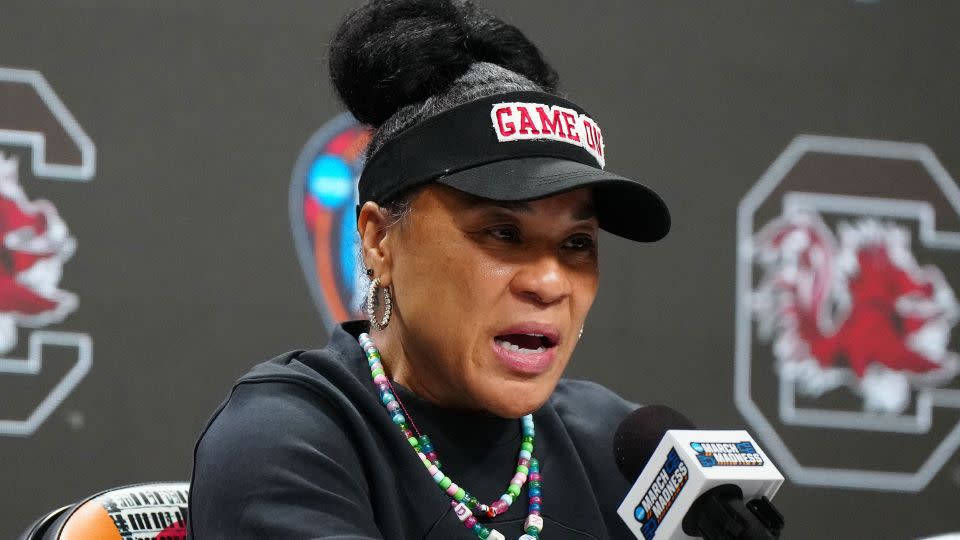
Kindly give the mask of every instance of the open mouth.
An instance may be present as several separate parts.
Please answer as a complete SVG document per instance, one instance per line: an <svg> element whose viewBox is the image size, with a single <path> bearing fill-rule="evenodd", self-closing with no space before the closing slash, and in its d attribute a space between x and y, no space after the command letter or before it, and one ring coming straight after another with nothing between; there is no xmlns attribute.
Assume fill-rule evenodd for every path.
<svg viewBox="0 0 960 540"><path fill-rule="evenodd" d="M556 345L555 340L542 334L530 333L513 333L509 334L499 335L494 338L496 343L505 349L516 352L528 354L538 353L542 353Z"/></svg>

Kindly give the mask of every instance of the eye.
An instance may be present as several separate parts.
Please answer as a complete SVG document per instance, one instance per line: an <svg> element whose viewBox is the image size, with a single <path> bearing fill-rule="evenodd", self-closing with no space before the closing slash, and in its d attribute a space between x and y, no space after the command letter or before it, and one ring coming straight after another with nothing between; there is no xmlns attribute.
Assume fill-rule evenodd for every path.
<svg viewBox="0 0 960 540"><path fill-rule="evenodd" d="M518 228L511 226L498 226L487 229L487 233L495 239L498 240L509 243L518 243L520 240L520 234Z"/></svg>
<svg viewBox="0 0 960 540"><path fill-rule="evenodd" d="M585 234L581 234L570 237L563 244L564 249L581 252L592 251L595 247L596 244L594 240L591 236Z"/></svg>

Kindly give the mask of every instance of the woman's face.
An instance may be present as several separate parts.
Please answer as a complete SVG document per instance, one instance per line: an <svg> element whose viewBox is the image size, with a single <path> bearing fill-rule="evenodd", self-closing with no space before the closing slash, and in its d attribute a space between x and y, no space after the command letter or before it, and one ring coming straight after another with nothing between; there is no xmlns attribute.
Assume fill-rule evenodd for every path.
<svg viewBox="0 0 960 540"><path fill-rule="evenodd" d="M364 241L366 262L393 291L393 316L387 329L379 334L384 358L393 378L425 398L445 406L485 410L503 417L517 417L538 409L551 395L569 360L598 287L598 227L590 189L577 190L530 202L500 202L474 197L441 185L432 185L421 190L411 202L411 211L404 221L377 233L377 243ZM361 217L361 232L372 232L368 221Z"/></svg>

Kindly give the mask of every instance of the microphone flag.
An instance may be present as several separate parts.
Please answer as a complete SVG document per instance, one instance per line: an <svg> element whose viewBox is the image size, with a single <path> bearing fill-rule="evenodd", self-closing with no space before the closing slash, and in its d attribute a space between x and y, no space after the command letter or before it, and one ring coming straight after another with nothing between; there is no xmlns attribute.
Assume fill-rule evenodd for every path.
<svg viewBox="0 0 960 540"><path fill-rule="evenodd" d="M618 513L635 536L647 540L683 540L696 538L684 533L682 523L685 515L699 496L717 486L732 484L742 489L744 501L765 497L772 499L785 479L745 430L668 430L618 509Z"/></svg>

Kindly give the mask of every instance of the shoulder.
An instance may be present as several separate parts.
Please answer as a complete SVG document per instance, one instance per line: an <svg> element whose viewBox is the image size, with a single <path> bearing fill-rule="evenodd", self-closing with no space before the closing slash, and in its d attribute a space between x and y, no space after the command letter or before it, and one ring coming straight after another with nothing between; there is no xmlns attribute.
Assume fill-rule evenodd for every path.
<svg viewBox="0 0 960 540"><path fill-rule="evenodd" d="M263 471L265 467L288 460L316 460L311 452L322 451L337 459L343 454L350 454L364 424L365 409L378 405L372 386L361 381L364 369L369 371L362 357L362 351L354 338L342 329L335 329L327 346L322 349L288 352L256 365L236 382L227 397L214 413L201 434L195 448L194 475L202 477L209 474L217 480L236 482L238 478L229 478L231 468ZM256 474L243 476L256 480Z"/></svg>
<svg viewBox="0 0 960 540"><path fill-rule="evenodd" d="M331 521L330 516L315 516L319 512L334 509L346 515L368 515L367 479L357 449L370 439L362 420L364 403L374 401L335 356L326 350L287 353L258 365L240 379L207 424L195 446L190 503L191 527L195 535L200 531L269 530L278 526L274 515L288 513L306 524L312 520ZM302 535L286 529L275 537ZM328 500L329 493L336 493L336 500Z"/></svg>
<svg viewBox="0 0 960 540"><path fill-rule="evenodd" d="M358 405L372 398L369 390L358 379L351 361L335 348L329 346L323 349L288 352L256 365L236 382L227 397L211 417L201 435L197 445L197 457L206 452L227 453L238 447L254 450L259 443L275 450L278 443L296 437L308 442L315 438L322 439L333 430L349 430L354 424Z"/></svg>
<svg viewBox="0 0 960 540"><path fill-rule="evenodd" d="M549 402L572 435L596 435L610 436L625 416L640 406L623 398L607 388L594 382L574 379L561 379Z"/></svg>
<svg viewBox="0 0 960 540"><path fill-rule="evenodd" d="M292 357L284 360L275 359L256 366L236 383L228 396L214 413L201 434L194 449L194 487L196 492L219 493L227 485L233 492L251 492L277 469L296 468L316 462L317 452L331 454L337 460L353 453L347 434L351 428L348 416L343 413L344 404L349 402L344 393L322 375L297 376L298 362Z"/></svg>
<svg viewBox="0 0 960 540"><path fill-rule="evenodd" d="M548 404L559 419L564 433L568 438L580 466L589 480L597 504L602 514L608 537L621 538L631 537L615 510L631 486L616 468L613 450L613 440L614 434L621 421L638 406L599 384L587 381L562 379L556 388Z"/></svg>
<svg viewBox="0 0 960 540"><path fill-rule="evenodd" d="M249 448L258 444L275 445L277 440L271 436L283 432L288 436L307 436L324 428L323 419L335 420L338 415L332 414L330 401L337 401L336 391L326 391L323 379L318 378L311 382L297 377L268 375L258 366L236 383L226 399L210 419L198 442L197 451L219 451L228 453L239 446Z"/></svg>

